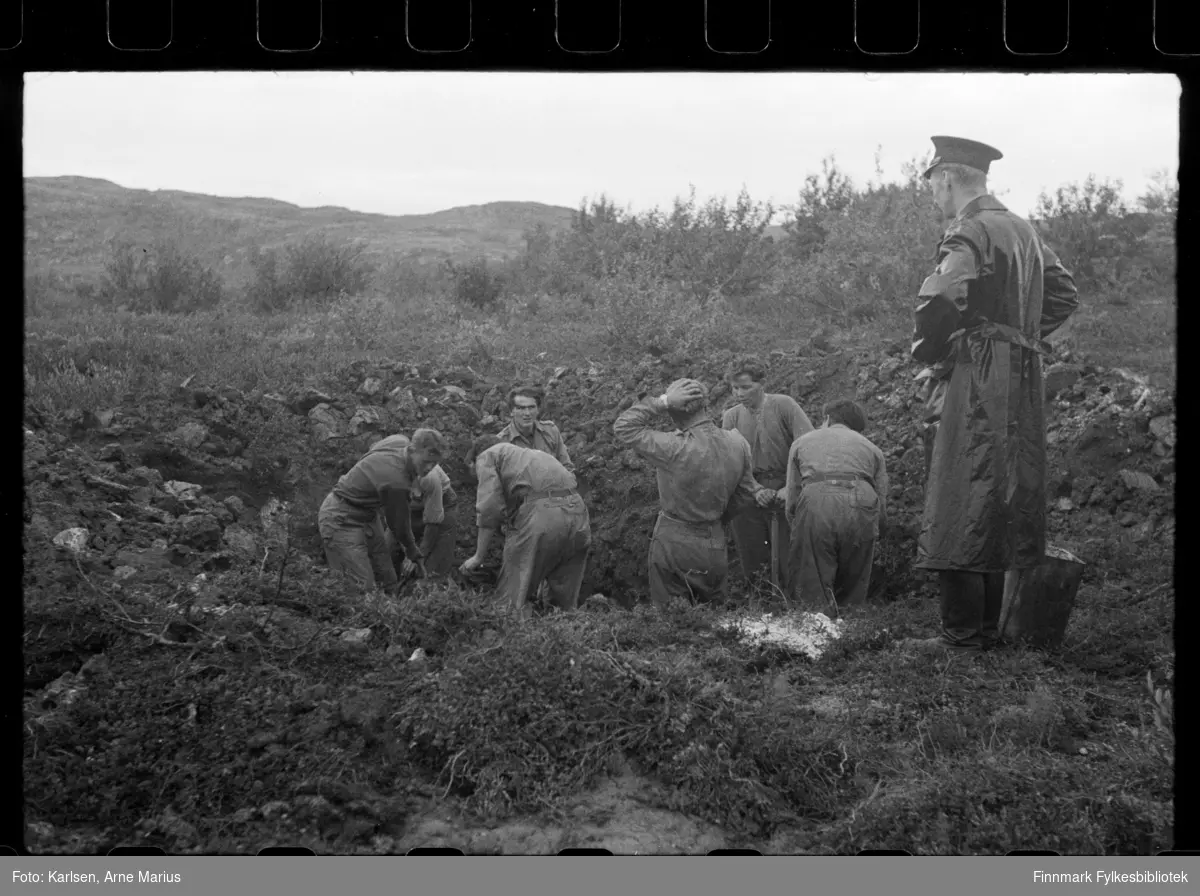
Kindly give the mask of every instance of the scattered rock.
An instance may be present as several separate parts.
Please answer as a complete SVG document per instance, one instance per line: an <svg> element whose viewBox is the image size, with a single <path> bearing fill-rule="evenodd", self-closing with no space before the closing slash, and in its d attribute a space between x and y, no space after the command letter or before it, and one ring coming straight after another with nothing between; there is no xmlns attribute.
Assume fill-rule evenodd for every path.
<svg viewBox="0 0 1200 896"><path fill-rule="evenodd" d="M238 496L229 496L223 500L222 504L238 519L245 513L246 509L244 502Z"/></svg>
<svg viewBox="0 0 1200 896"><path fill-rule="evenodd" d="M352 435L359 435L366 431L377 432L384 428L383 418L377 408L366 406L359 406L348 423L349 431Z"/></svg>
<svg viewBox="0 0 1200 896"><path fill-rule="evenodd" d="M149 570L164 570L172 567L165 544L140 550L134 549L119 550L113 557L114 564L119 568L131 568L138 572Z"/></svg>
<svg viewBox="0 0 1200 896"><path fill-rule="evenodd" d="M170 434L169 440L186 448L197 449L210 438L208 428L199 423L191 422L183 425Z"/></svg>
<svg viewBox="0 0 1200 896"><path fill-rule="evenodd" d="M81 527L74 527L59 532L53 539L53 544L59 547L64 548L75 554L81 553L86 550L89 534L88 529Z"/></svg>
<svg viewBox="0 0 1200 896"><path fill-rule="evenodd" d="M451 385L447 385L443 387L448 397L451 396L464 400L468 398L468 393L462 387Z"/></svg>
<svg viewBox="0 0 1200 896"><path fill-rule="evenodd" d="M340 438L344 435L344 430L346 422L344 415L325 402L315 406L307 413L313 438L320 442L325 442Z"/></svg>
<svg viewBox="0 0 1200 896"><path fill-rule="evenodd" d="M360 386L358 390L359 394L368 397L376 396L383 388L383 383L380 379L373 377L367 377Z"/></svg>
<svg viewBox="0 0 1200 896"><path fill-rule="evenodd" d="M416 648L409 658L408 662L413 663L421 663L426 661L427 655L423 648Z"/></svg>
<svg viewBox="0 0 1200 896"><path fill-rule="evenodd" d="M405 417L416 416L419 412L420 408L411 389L403 387L398 387L390 393L387 407L391 413Z"/></svg>
<svg viewBox="0 0 1200 896"><path fill-rule="evenodd" d="M223 531L222 540L224 546L236 555L244 559L255 558L258 553L257 539L251 531L239 525L230 525Z"/></svg>
<svg viewBox="0 0 1200 896"><path fill-rule="evenodd" d="M1080 367L1070 364L1061 363L1050 365L1045 371L1044 376L1045 394L1048 399L1053 399L1074 386L1083 374Z"/></svg>
<svg viewBox="0 0 1200 896"><path fill-rule="evenodd" d="M1076 506L1070 498L1066 497L1062 497L1055 503L1058 510L1066 512L1074 510Z"/></svg>
<svg viewBox="0 0 1200 896"><path fill-rule="evenodd" d="M98 459L105 462L118 462L124 459L125 454L122 446L118 443L109 443L99 450L97 455Z"/></svg>
<svg viewBox="0 0 1200 896"><path fill-rule="evenodd" d="M309 388L289 404L290 409L295 413L301 415L307 415L314 408L323 404L329 405L334 401L332 397L315 389Z"/></svg>
<svg viewBox="0 0 1200 896"><path fill-rule="evenodd" d="M135 567L126 565L116 566L113 573L114 577L117 581L123 581L128 579L137 574L137 570Z"/></svg>
<svg viewBox="0 0 1200 896"><path fill-rule="evenodd" d="M196 501L199 497L202 486L198 484L175 480L171 480L163 484L162 488L168 494L181 501L188 502Z"/></svg>
<svg viewBox="0 0 1200 896"><path fill-rule="evenodd" d="M1164 415L1152 419L1149 423L1149 429L1156 439L1167 448L1174 448L1176 443L1176 427L1174 415Z"/></svg>
<svg viewBox="0 0 1200 896"><path fill-rule="evenodd" d="M217 520L210 513L189 513L180 518L173 528L173 536L176 543L201 551L213 551L219 548L222 538L222 529Z"/></svg>
<svg viewBox="0 0 1200 896"><path fill-rule="evenodd" d="M1119 475L1126 488L1132 491L1157 492L1160 490L1160 486L1152 477L1145 473L1139 471L1121 470Z"/></svg>
<svg viewBox="0 0 1200 896"><path fill-rule="evenodd" d="M266 821L274 820L287 815L291 809L291 804L285 801L280 800L266 803L257 811Z"/></svg>
<svg viewBox="0 0 1200 896"><path fill-rule="evenodd" d="M342 643L351 647L364 650L368 648L372 632L370 628L348 630L342 633L339 639Z"/></svg>

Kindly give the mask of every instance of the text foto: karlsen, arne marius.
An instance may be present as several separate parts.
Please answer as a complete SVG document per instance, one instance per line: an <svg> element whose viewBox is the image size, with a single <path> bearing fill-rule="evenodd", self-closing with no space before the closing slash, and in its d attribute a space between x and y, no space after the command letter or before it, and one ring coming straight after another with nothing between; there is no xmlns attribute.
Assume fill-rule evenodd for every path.
<svg viewBox="0 0 1200 896"><path fill-rule="evenodd" d="M37 873L14 870L12 874L12 883L90 883L94 884L111 883L119 884L138 883L181 883L181 873L153 872L139 870L136 874L124 872L105 872L103 877L95 873L68 872L51 870L44 875Z"/></svg>

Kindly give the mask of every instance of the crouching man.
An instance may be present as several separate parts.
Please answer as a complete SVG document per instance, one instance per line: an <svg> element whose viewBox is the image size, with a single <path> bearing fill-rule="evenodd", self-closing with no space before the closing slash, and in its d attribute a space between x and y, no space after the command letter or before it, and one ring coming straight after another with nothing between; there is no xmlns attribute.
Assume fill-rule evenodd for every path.
<svg viewBox="0 0 1200 896"><path fill-rule="evenodd" d="M423 555L414 538L410 521L409 495L415 481L428 474L445 454L445 442L438 430L418 429L411 438L397 434L375 443L350 471L341 477L323 502L318 514L318 527L330 568L350 575L369 589L380 587L391 590L399 583L392 557L392 545L382 523L385 519L392 536L403 546L409 559L418 563Z"/></svg>
<svg viewBox="0 0 1200 896"><path fill-rule="evenodd" d="M466 576L481 566L496 531L507 521L502 566L496 589L497 598L508 600L515 614L524 619L533 615L529 600L546 581L548 601L560 610L576 609L591 543L590 518L583 500L578 494L575 476L558 460L546 452L501 441L499 436L485 435L476 439L467 460L477 479L477 546L475 554L461 565L460 570Z"/></svg>
<svg viewBox="0 0 1200 896"><path fill-rule="evenodd" d="M720 429L708 415L708 390L693 378L674 381L662 396L641 401L619 415L613 426L616 439L647 459L656 469L661 508L649 550L649 578L652 603L661 610L673 596L706 602L726 594L728 566L727 543L723 524L736 512L756 504L764 507L775 498L775 491L761 487L753 477L750 445L738 431ZM650 427L666 413L677 428L675 432L661 432Z"/></svg>
<svg viewBox="0 0 1200 896"><path fill-rule="evenodd" d="M457 535L457 518L456 511L458 500L449 478L439 464L425 476L415 482L410 493L411 525L415 537L420 538L420 551L424 558L425 572L432 577L443 578L449 575L453 567L455 543Z"/></svg>
<svg viewBox="0 0 1200 896"><path fill-rule="evenodd" d="M886 498L889 487L884 456L879 448L861 434L867 421L861 408L853 401L842 399L825 405L823 426L798 438L791 447L787 467L785 510L792 531L791 588L793 597L812 610L822 610L835 617L839 608L864 603L868 595L875 542L880 532L886 528Z"/></svg>

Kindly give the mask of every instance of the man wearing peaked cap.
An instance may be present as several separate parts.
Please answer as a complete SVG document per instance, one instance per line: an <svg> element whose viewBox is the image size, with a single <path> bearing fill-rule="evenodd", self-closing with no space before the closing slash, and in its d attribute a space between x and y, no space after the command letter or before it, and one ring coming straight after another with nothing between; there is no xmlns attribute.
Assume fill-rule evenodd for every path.
<svg viewBox="0 0 1200 896"><path fill-rule="evenodd" d="M929 179L930 175L939 165L952 164L964 165L987 174L992 162L1004 158L1000 151L984 143L967 139L948 136L935 136L931 138L935 148L935 156L923 175L925 179Z"/></svg>
<svg viewBox="0 0 1200 896"><path fill-rule="evenodd" d="M939 246L937 267L919 288L911 355L930 372L924 421L929 462L923 517L918 538L918 568L938 572L941 595L941 633L934 638L909 644L923 650L973 653L999 644L1005 574L1040 566L1045 553L1046 451L1042 357L1049 351L1045 338L1062 326L1079 305L1074 280L1029 223L1010 211L987 190L989 163L1002 157L998 150L975 141L941 136L932 138L937 155L925 173L935 204L950 223Z"/></svg>

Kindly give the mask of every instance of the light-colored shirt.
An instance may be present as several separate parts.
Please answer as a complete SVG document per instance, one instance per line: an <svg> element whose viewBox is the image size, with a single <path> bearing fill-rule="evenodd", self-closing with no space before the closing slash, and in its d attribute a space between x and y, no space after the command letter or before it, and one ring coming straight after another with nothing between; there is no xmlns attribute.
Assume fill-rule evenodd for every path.
<svg viewBox="0 0 1200 896"><path fill-rule="evenodd" d="M738 430L751 446L753 470L756 477L783 480L790 449L795 440L814 428L810 420L795 400L786 395L769 393L764 395L762 408L756 413L742 403L725 411L722 418L722 427L726 430Z"/></svg>
<svg viewBox="0 0 1200 896"><path fill-rule="evenodd" d="M430 473L415 482L410 492L410 506L420 505L422 509L422 521L427 524L440 524L444 519L445 502L454 494L449 477L439 465L433 468Z"/></svg>
<svg viewBox="0 0 1200 896"><path fill-rule="evenodd" d="M556 425L551 421L535 420L531 437L524 436L519 430L515 422L510 422L497 436L505 441L523 447L536 449L549 454L556 459L569 471L574 472L574 465L565 447L564 439Z"/></svg>
<svg viewBox="0 0 1200 896"><path fill-rule="evenodd" d="M704 524L720 521L734 510L753 504L753 496L761 488L752 475L750 446L740 432L720 430L711 420L704 420L681 431L667 432L652 429L651 425L666 412L660 397L637 403L619 415L613 427L616 440L631 447L655 467L662 510L669 516L686 523Z"/></svg>
<svg viewBox="0 0 1200 896"><path fill-rule="evenodd" d="M788 519L793 517L807 478L814 475L830 475L839 473L858 474L868 477L880 500L880 517L885 516L889 484L884 455L878 447L863 435L841 424L833 424L804 434L793 443L788 456L785 506Z"/></svg>
<svg viewBox="0 0 1200 896"><path fill-rule="evenodd" d="M506 442L502 442L487 449L476 457L477 488L476 523L480 529L497 529L514 514L529 493L553 489L574 490L577 486L575 476L556 459L546 452Z"/></svg>

